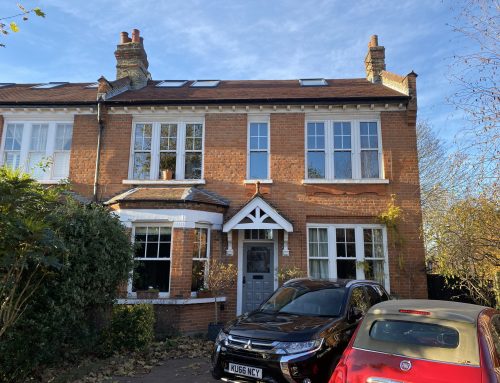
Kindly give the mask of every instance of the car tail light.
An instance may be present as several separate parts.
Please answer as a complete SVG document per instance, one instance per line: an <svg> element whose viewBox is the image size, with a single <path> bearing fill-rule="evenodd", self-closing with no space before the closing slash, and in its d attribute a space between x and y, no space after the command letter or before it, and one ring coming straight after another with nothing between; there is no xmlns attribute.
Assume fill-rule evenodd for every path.
<svg viewBox="0 0 500 383"><path fill-rule="evenodd" d="M347 381L347 366L344 364L339 363L335 369L333 374L331 378L330 379L329 383L346 383Z"/></svg>
<svg viewBox="0 0 500 383"><path fill-rule="evenodd" d="M399 312L402 313L412 314L419 315L423 315L428 316L426 315L431 315L431 313L426 311L414 310L404 309L400 309Z"/></svg>

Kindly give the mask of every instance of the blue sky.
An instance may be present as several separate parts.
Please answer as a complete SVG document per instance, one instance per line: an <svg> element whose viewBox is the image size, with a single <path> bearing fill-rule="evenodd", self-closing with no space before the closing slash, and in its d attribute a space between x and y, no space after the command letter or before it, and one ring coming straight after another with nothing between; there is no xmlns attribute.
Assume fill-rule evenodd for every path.
<svg viewBox="0 0 500 383"><path fill-rule="evenodd" d="M428 120L443 138L451 141L462 125L460 117L446 101L453 91L449 78L451 58L462 49L460 38L447 24L452 22L451 2L435 0L406 1L402 0L360 0L356 1L324 0L96 0L49 0L41 1L1 0L0 5L0 18L17 13L16 3L20 1L27 8L38 6L47 14L46 20L33 17L27 22L19 22L21 31L1 39L8 47L0 50L0 82L41 82L50 81L91 82L103 75L113 80L115 74L115 59L113 54L121 31L141 30L150 65L149 69L155 79L283 79L313 77L338 78L359 78L365 76L364 61L370 34L379 34L379 44L386 46L386 69L399 74L406 74L413 70L418 74L419 119Z"/></svg>

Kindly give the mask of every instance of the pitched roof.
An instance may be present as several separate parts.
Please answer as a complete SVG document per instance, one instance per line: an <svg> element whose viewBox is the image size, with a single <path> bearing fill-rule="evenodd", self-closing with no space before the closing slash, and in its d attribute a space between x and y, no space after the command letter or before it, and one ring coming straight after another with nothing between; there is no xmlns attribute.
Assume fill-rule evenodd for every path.
<svg viewBox="0 0 500 383"><path fill-rule="evenodd" d="M106 205L110 205L118 203L122 201L131 201L135 202L144 201L181 202L191 202L202 203L221 206L229 206L228 202L221 197L214 193L206 190L194 187L140 187L131 189L116 196L105 202Z"/></svg>
<svg viewBox="0 0 500 383"><path fill-rule="evenodd" d="M189 87L194 81L190 81L181 87L169 88L155 87L160 81L150 81L144 88L136 90L129 90L109 98L106 102L121 104L131 103L140 104L150 104L159 103L170 104L229 103L246 102L252 103L279 102L360 102L372 100L392 100L402 102L408 100L408 96L380 84L375 84L365 79L327 79L328 85L324 86L301 86L298 80L221 80L218 86L211 88L199 88ZM41 105L64 104L81 104L96 103L97 89L85 87L93 83L69 83L49 89L32 89L36 84L17 84L0 87L0 105L21 105L36 104Z"/></svg>
<svg viewBox="0 0 500 383"><path fill-rule="evenodd" d="M42 105L61 104L96 104L97 88L86 88L93 83L67 83L53 88L45 89L37 89L32 87L41 84L16 84L0 87L0 104L38 104Z"/></svg>
<svg viewBox="0 0 500 383"><path fill-rule="evenodd" d="M293 232L293 224L272 205L259 193L255 193L251 199L244 205L231 217L227 219L223 227L223 232L227 232L235 228L276 228L278 227L288 232ZM253 222L242 223L248 219Z"/></svg>

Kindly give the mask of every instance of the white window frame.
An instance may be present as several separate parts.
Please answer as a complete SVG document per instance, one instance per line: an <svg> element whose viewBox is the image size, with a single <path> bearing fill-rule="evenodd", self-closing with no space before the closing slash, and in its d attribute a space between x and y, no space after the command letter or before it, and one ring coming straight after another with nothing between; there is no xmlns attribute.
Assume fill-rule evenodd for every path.
<svg viewBox="0 0 500 383"><path fill-rule="evenodd" d="M383 162L383 154L381 128L380 118L376 116L368 116L364 117L356 116L337 116L326 115L322 116L306 116L304 128L304 136L305 176L304 183L380 183L378 182L386 183ZM379 178L361 178L361 157L360 126L361 122L373 122L377 124L378 146L378 156ZM349 122L351 125L351 156L352 178L343 179L335 178L334 171L334 154L336 150L334 148L334 122ZM307 128L309 123L325 123L325 178L308 178L308 159L307 155L309 150L307 136Z"/></svg>
<svg viewBox="0 0 500 383"><path fill-rule="evenodd" d="M355 229L356 268L356 279L366 279L362 262L365 262L364 251L364 242L363 229L381 229L382 233L384 260L384 286L389 293L390 291L390 274L388 256L387 228L383 225L377 224L323 224L309 223L306 225L307 267L308 276L310 276L310 260L323 259L314 257L310 258L309 249L309 228L326 228L328 241L328 273L330 278L337 278L337 257L336 234L336 229ZM342 257L338 259L346 259ZM369 260L372 258L366 258Z"/></svg>
<svg viewBox="0 0 500 383"><path fill-rule="evenodd" d="M50 159L54 157L55 151L57 124L68 124L72 126L72 139L73 141L74 127L74 123L73 119L52 119L48 120L40 119L35 119L31 120L25 119L19 120L21 119L6 118L4 122L1 140L0 151L0 165L4 165L5 148L7 129L8 124L23 124L22 133L19 168L24 172L31 174L30 168L28 169L30 149L32 129L33 124L48 124L46 148L45 149L45 158ZM49 166L47 170L43 173L43 177L37 179L38 182L43 183L56 183L69 177L69 170L68 171L68 175L63 177L54 177L52 166ZM71 160L71 149L69 149L68 170L70 166Z"/></svg>
<svg viewBox="0 0 500 383"><path fill-rule="evenodd" d="M135 242L135 233L136 227L168 227L171 229L170 256L169 258L161 257L163 258L149 258L152 260L166 261L170 261L169 282L168 292L159 292L159 298L169 298L170 296L172 276L172 266L173 260L172 256L173 252L174 236L174 229L171 223L145 222L135 222L132 226L131 239L133 245ZM133 270L129 276L127 287L127 295L130 297L137 298L137 293L132 291L133 285ZM136 258L134 253L133 261L134 263L144 258Z"/></svg>
<svg viewBox="0 0 500 383"><path fill-rule="evenodd" d="M271 180L271 132L270 115L248 115L247 120L247 167L246 172L247 176L245 181L262 181L266 182ZM263 152L267 153L267 178L260 179L250 178L250 155L251 151ZM267 150L255 150L250 148L250 125L253 123L263 123L267 124Z"/></svg>
<svg viewBox="0 0 500 383"><path fill-rule="evenodd" d="M205 137L205 123L204 118L194 117L190 118L173 118L151 119L135 119L132 124L130 146L129 163L128 180L138 181L136 183L147 182L163 182L159 176L160 168L160 133L162 124L177 124L177 130L176 168L175 180L167 181L174 183L181 181L186 181L196 183L204 180ZM134 156L135 130L137 124L151 124L153 128L152 130L150 174L149 178L135 180L133 177L134 173ZM186 151L185 147L186 133L186 124L202 124L202 130L201 168L201 175L200 179L185 179L185 161Z"/></svg>
<svg viewBox="0 0 500 383"><path fill-rule="evenodd" d="M206 258L194 257L192 257L192 261L202 261L206 262L206 264L204 272L204 285L207 286L207 277L210 265L211 254L210 250L211 250L210 246L211 240L211 229L209 225L196 225L194 229L194 230L203 229L207 230L207 254ZM195 293L195 291L191 291L191 293ZM191 269L191 274L192 272L192 267ZM194 241L193 244L194 246Z"/></svg>

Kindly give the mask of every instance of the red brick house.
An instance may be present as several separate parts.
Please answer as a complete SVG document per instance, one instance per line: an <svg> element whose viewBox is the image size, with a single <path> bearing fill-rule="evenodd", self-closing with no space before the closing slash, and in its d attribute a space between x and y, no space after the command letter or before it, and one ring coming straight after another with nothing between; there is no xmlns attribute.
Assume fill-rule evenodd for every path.
<svg viewBox="0 0 500 383"><path fill-rule="evenodd" d="M234 263L238 269L237 286L220 299L223 318L228 319L252 308L278 285L278 270L297 266L313 277L376 279L400 297L425 298L427 294L423 250L416 140L416 73L402 76L386 71L384 47L378 45L377 36L371 37L365 61L366 77L354 79L319 79L246 81L202 80L152 80L142 39L136 29L130 39L125 31L115 53L117 64L116 80L101 78L95 83L0 84L0 163L25 169L46 185L68 178L77 194L107 204L130 230L137 245L136 258L140 265L119 303L143 302L136 293L151 286L160 291L155 303L160 327L172 326L183 331L202 331L213 318L213 301L196 296L211 257ZM404 244L396 248L388 230L376 217L386 209L392 195L405 214L398 228ZM44 158L51 158L51 166L44 171L35 166Z"/></svg>

